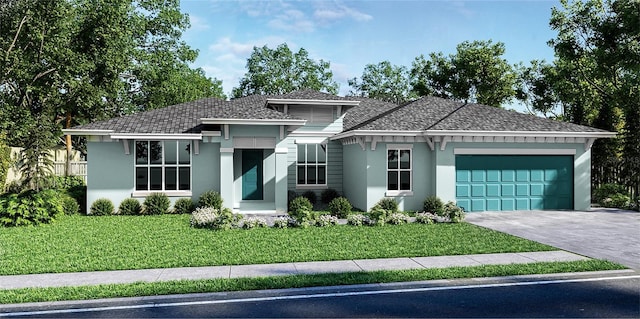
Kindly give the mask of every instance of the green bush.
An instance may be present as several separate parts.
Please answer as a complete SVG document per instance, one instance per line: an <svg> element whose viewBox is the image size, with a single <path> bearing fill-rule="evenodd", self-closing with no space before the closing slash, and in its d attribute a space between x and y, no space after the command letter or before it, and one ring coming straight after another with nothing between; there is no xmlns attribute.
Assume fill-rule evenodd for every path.
<svg viewBox="0 0 640 319"><path fill-rule="evenodd" d="M336 216L339 218L345 218L351 213L352 207L348 200L346 198L342 197L338 197L334 199L329 203L329 211L332 213L330 214Z"/></svg>
<svg viewBox="0 0 640 319"><path fill-rule="evenodd" d="M445 204L443 210L445 218L446 216L451 222L456 223L460 222L465 219L465 214L463 209L454 203L450 201Z"/></svg>
<svg viewBox="0 0 640 319"><path fill-rule="evenodd" d="M378 207L383 209L389 212L390 213L396 213L400 210L398 208L398 203L396 202L394 198L387 198L385 197L380 200L376 203L374 207Z"/></svg>
<svg viewBox="0 0 640 319"><path fill-rule="evenodd" d="M631 200L629 196L621 193L616 193L608 197L604 198L600 204L605 207L610 208L621 208L625 209L629 207L631 203Z"/></svg>
<svg viewBox="0 0 640 319"><path fill-rule="evenodd" d="M367 225L371 224L371 223L368 217L362 214L352 214L347 216L347 224L349 225L358 226Z"/></svg>
<svg viewBox="0 0 640 319"><path fill-rule="evenodd" d="M372 224L383 225L387 222L388 218L393 212L387 210L378 205L375 205L370 211L368 214Z"/></svg>
<svg viewBox="0 0 640 319"><path fill-rule="evenodd" d="M317 201L317 196L315 192L310 190L303 192L301 196L307 198L312 205L315 205Z"/></svg>
<svg viewBox="0 0 640 319"><path fill-rule="evenodd" d="M12 164L11 153L11 148L6 144L4 132L0 136L0 186L5 186L7 174ZM0 188L0 193L2 190Z"/></svg>
<svg viewBox="0 0 640 319"><path fill-rule="evenodd" d="M593 191L593 200L597 203L601 205L603 204L605 199L611 197L616 194L620 194L629 195L627 190L625 186L617 184L611 183L602 185Z"/></svg>
<svg viewBox="0 0 640 319"><path fill-rule="evenodd" d="M227 230L229 229L238 228L243 217L241 214L234 214L232 210L228 208L224 208L217 212L217 216L212 226L213 229Z"/></svg>
<svg viewBox="0 0 640 319"><path fill-rule="evenodd" d="M61 196L64 213L70 215L78 214L80 211L80 206L76 200L77 199L75 199L66 193Z"/></svg>
<svg viewBox="0 0 640 319"><path fill-rule="evenodd" d="M153 193L147 196L146 196L144 201L142 210L142 214L149 215L157 215L166 214L169 212L169 208L171 203L167 195L163 193Z"/></svg>
<svg viewBox="0 0 640 319"><path fill-rule="evenodd" d="M31 190L16 194L5 194L0 197L0 225L5 226L19 226L36 225L53 222L57 216L64 214L64 207L63 202L59 193L53 190L46 190L38 192Z"/></svg>
<svg viewBox="0 0 640 319"><path fill-rule="evenodd" d="M214 191L207 191L200 196L198 203L198 207L212 207L219 211L221 211L222 210L223 200L221 196L218 192Z"/></svg>
<svg viewBox="0 0 640 319"><path fill-rule="evenodd" d="M312 212L313 206L309 200L303 196L294 198L289 205L289 210L288 212L289 216L301 224L305 222L309 222L313 219Z"/></svg>
<svg viewBox="0 0 640 319"><path fill-rule="evenodd" d="M247 229L260 228L264 228L268 227L266 219L261 217L249 217L245 219L244 218L242 228Z"/></svg>
<svg viewBox="0 0 640 319"><path fill-rule="evenodd" d="M178 214L190 214L196 209L195 204L191 198L179 198L181 199L177 199L174 205L173 213Z"/></svg>
<svg viewBox="0 0 640 319"><path fill-rule="evenodd" d="M86 184L81 176L76 176L72 175L70 176L52 176L48 177L48 183L51 188L58 189L62 189L66 190L78 187L86 186Z"/></svg>
<svg viewBox="0 0 640 319"><path fill-rule="evenodd" d="M444 204L440 198L436 196L429 196L424 200L423 205L423 211L433 213L437 213L435 214L441 213L444 207Z"/></svg>
<svg viewBox="0 0 640 319"><path fill-rule="evenodd" d="M437 220L437 215L434 214L430 212L424 212L422 213L417 213L416 216L416 221L417 223L428 224L434 224Z"/></svg>
<svg viewBox="0 0 640 319"><path fill-rule="evenodd" d="M325 204L329 204L330 202L336 198L340 197L340 194L334 189L328 188L330 189L326 189L321 192L321 202Z"/></svg>
<svg viewBox="0 0 640 319"><path fill-rule="evenodd" d="M399 213L393 213L388 215L387 218L387 223L395 225L404 224L409 222L409 216L403 213L397 212Z"/></svg>
<svg viewBox="0 0 640 319"><path fill-rule="evenodd" d="M141 204L140 203L137 199L131 198L125 198L120 204L118 210L118 214L123 215L140 215L142 210Z"/></svg>
<svg viewBox="0 0 640 319"><path fill-rule="evenodd" d="M114 213L114 206L111 200L104 198L100 198L92 203L90 210L89 215L103 216L104 215L113 215Z"/></svg>

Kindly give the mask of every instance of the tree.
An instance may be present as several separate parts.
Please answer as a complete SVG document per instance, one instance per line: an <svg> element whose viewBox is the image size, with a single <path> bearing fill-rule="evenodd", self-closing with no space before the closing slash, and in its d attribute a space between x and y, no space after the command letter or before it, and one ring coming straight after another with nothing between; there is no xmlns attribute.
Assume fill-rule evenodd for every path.
<svg viewBox="0 0 640 319"><path fill-rule="evenodd" d="M356 78L348 80L348 85L354 88L349 94L353 96L362 96L400 104L416 97L411 90L411 85L409 77L409 72L407 68L403 66L394 66L388 61L382 61L376 65L372 64L367 64L361 77L361 82Z"/></svg>
<svg viewBox="0 0 640 319"><path fill-rule="evenodd" d="M500 42L494 44L490 41L482 41L464 42L458 45L456 53L445 57L443 53L431 53L428 60L422 55L416 58L412 64L411 75L413 82L413 90L419 95L433 95L462 101L479 103L498 107L512 99L515 95L516 75L513 67L502 57L505 52L504 44Z"/></svg>
<svg viewBox="0 0 640 319"><path fill-rule="evenodd" d="M4 121L0 121L0 126L9 132L10 144L24 147L32 137L30 133L39 121L44 121L53 134L52 143L56 142L62 128L69 128L75 125L120 115L212 96L224 98L220 81L207 78L202 70L190 68L188 64L197 58L197 51L190 49L180 38L182 33L189 25L188 16L180 12L178 0L13 0L0 5L0 99ZM72 141L68 135L65 140L69 157Z"/></svg>
<svg viewBox="0 0 640 319"><path fill-rule="evenodd" d="M336 94L338 90L338 84L333 79L333 74L330 70L330 63L323 60L316 61L310 58L307 51L303 48L294 54L289 48L285 42L275 49L271 49L266 46L259 48L254 46L253 51L246 64L247 71L237 87L233 89L232 95L237 98L254 94L282 94L304 89L311 89Z"/></svg>
<svg viewBox="0 0 640 319"><path fill-rule="evenodd" d="M620 154L622 159L625 182L637 195L640 187L640 80L640 19L638 15L640 11L640 2L621 0L617 1L589 0L585 2L572 2L561 0L562 8L553 8L550 22L551 28L558 32L558 36L549 42L554 49L560 70L571 69L581 89L574 92L567 90L562 91L567 102L576 108L576 100L593 105L593 125L600 128L619 132L622 149L618 148L618 140L598 140L593 148L593 165L608 167L603 160L613 154Z"/></svg>

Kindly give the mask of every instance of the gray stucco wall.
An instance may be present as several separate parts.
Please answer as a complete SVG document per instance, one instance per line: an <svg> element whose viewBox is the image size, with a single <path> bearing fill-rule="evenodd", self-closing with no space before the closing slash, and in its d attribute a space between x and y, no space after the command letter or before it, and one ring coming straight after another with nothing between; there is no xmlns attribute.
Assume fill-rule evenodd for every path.
<svg viewBox="0 0 640 319"><path fill-rule="evenodd" d="M101 198L107 198L111 200L116 208L119 206L120 202L126 198L130 198L134 188L134 156L132 151L130 155L125 154L124 147L122 142L87 142L87 151L88 155L87 168L87 212L94 201ZM133 143L130 141L130 149L133 149Z"/></svg>

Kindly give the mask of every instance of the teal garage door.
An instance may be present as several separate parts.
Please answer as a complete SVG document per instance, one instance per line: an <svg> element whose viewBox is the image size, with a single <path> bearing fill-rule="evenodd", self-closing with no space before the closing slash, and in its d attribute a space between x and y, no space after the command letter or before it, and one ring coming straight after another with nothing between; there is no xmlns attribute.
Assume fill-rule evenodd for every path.
<svg viewBox="0 0 640 319"><path fill-rule="evenodd" d="M543 155L539 156L505 155L456 155L456 197L458 205L468 211L498 211L556 209L573 209L573 156L551 156Z"/></svg>

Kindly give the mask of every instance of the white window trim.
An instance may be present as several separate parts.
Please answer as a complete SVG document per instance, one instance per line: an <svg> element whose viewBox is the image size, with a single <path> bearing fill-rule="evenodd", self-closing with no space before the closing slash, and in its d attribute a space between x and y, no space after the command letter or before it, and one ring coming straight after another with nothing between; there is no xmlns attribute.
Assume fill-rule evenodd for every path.
<svg viewBox="0 0 640 319"><path fill-rule="evenodd" d="M191 146L191 150L189 153L189 164L183 164L179 163L179 154L180 140L167 140L170 142L175 142L176 146L176 164L165 164L165 140L134 140L134 169L134 190L132 193L132 197L144 197L154 193L163 193L169 196L191 196L193 183L192 177L193 173L193 169L192 165L193 161L193 142L189 141ZM152 164L148 154L148 164L137 164L137 142L146 142L150 153L150 142L157 142L161 143L162 149L162 164ZM149 168L156 167L161 168L161 182L162 190L137 190L137 180L136 173L138 167L143 167L147 168L147 188L150 188L151 184L151 176ZM189 168L189 190L165 190L165 172L167 167L172 168L176 168L176 174L177 183L176 187L179 188L179 169L185 167Z"/></svg>
<svg viewBox="0 0 640 319"><path fill-rule="evenodd" d="M315 143L310 143L308 144L299 144L301 145L305 145L305 163L303 164L298 163L298 148L296 145L296 163L295 167L296 175L296 189L322 189L328 187L328 153L329 149L327 144ZM325 184L299 184L298 171L299 166L301 166L304 165L306 173L307 166L316 166L316 181L318 174L318 166L325 166ZM325 164L318 164L318 163L311 165L306 164L307 150L308 145L315 145L316 151L316 161L317 159L317 148L323 145L326 147L325 152ZM295 144L298 145L298 143Z"/></svg>
<svg viewBox="0 0 640 319"><path fill-rule="evenodd" d="M411 144L389 144L386 151L385 156L386 167L385 174L386 189L385 196L393 197L396 196L413 196L413 152ZM405 171L409 171L410 177L410 186L409 190L388 190L389 184L389 174L388 174L390 170L389 166L388 153L390 151L398 151L398 168L392 170L398 172L398 188L400 188L400 172ZM400 169L400 151L409 151L410 158L409 159L410 169Z"/></svg>

